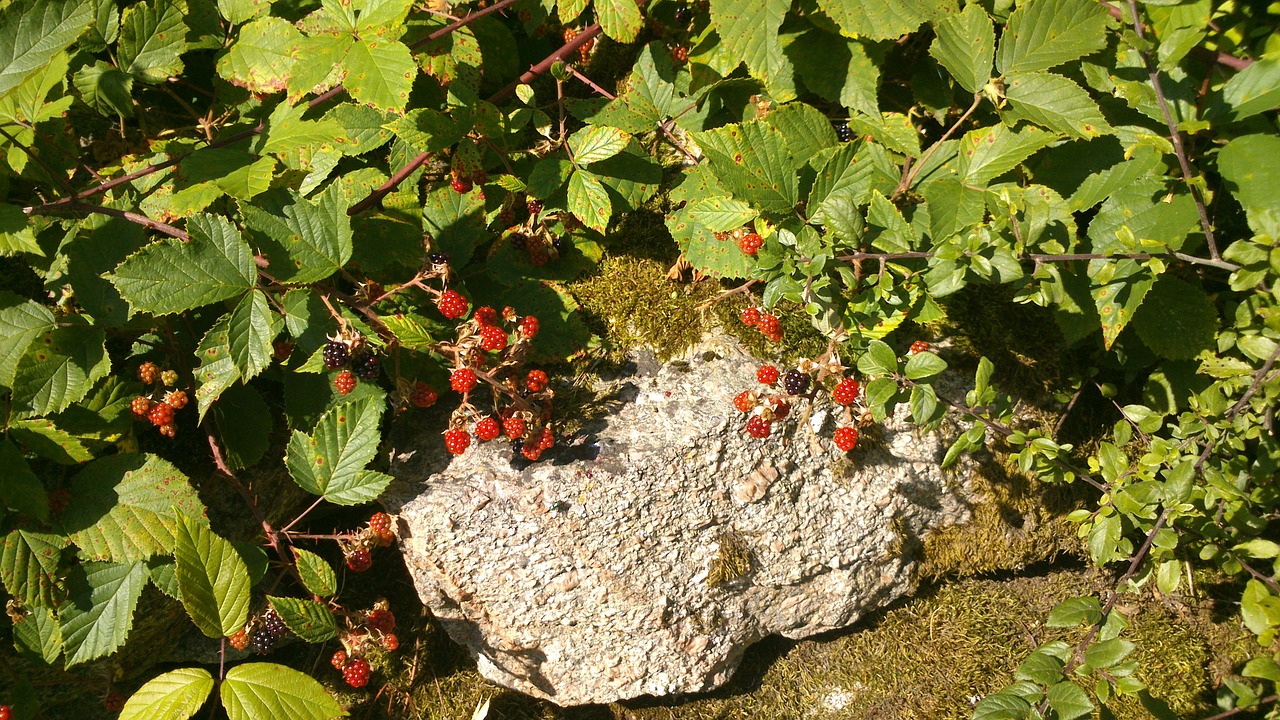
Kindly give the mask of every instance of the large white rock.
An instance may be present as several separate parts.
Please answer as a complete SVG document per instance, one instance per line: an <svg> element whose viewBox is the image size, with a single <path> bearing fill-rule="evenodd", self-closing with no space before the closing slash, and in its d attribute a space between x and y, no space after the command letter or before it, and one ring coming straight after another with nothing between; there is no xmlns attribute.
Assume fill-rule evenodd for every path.
<svg viewBox="0 0 1280 720"><path fill-rule="evenodd" d="M927 529L965 521L968 496L961 475L940 470L946 439L916 430L898 417L867 432L847 462L829 441L834 423L826 412L792 413L786 435L761 442L742 433L745 417L731 405L734 394L755 387L755 362L729 342L713 341L668 365L640 359L641 369L623 381L606 421L538 463L514 465L506 444L481 444L450 462L437 432L402 425L395 433L392 470L397 479L385 501L399 517L403 551L420 596L454 639L475 653L481 674L497 683L565 706L709 690L727 682L748 646L771 634L800 638L849 625L912 590L914 562L907 552Z"/></svg>

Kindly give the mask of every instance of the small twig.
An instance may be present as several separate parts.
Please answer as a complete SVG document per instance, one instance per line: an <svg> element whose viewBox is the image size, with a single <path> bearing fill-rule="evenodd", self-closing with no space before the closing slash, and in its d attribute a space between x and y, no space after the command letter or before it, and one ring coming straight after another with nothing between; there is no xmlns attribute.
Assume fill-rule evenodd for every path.
<svg viewBox="0 0 1280 720"><path fill-rule="evenodd" d="M1053 436L1057 438L1067 417L1079 399L1084 389L1083 382L1080 387L1076 390L1071 399L1056 423L1053 430Z"/></svg>
<svg viewBox="0 0 1280 720"><path fill-rule="evenodd" d="M278 532L284 533L288 533L288 531L308 514L323 502L324 498L319 497L308 507L293 520Z"/></svg>
<svg viewBox="0 0 1280 720"><path fill-rule="evenodd" d="M79 211L101 214L123 219L184 241L189 241L190 237L186 232L171 225L151 219L137 213L104 206L80 202L72 202L57 207L45 206L37 206L23 209L29 215L45 215L67 213L73 213Z"/></svg>
<svg viewBox="0 0 1280 720"><path fill-rule="evenodd" d="M1280 694L1275 694L1258 700L1255 707L1242 707L1222 712L1206 718L1203 720L1223 720L1241 713L1248 712L1255 712L1258 707L1280 701Z"/></svg>
<svg viewBox="0 0 1280 720"><path fill-rule="evenodd" d="M575 78L576 78L585 84L598 94L609 100L613 100L617 97L601 87L593 81L584 75L575 67L569 65L568 67Z"/></svg>
<svg viewBox="0 0 1280 720"><path fill-rule="evenodd" d="M383 198L392 191L410 175L430 159L431 153L423 152L413 158L410 162L400 169L385 182L362 200L349 208L346 213L350 216L354 216L370 208L380 204Z"/></svg>
<svg viewBox="0 0 1280 720"><path fill-rule="evenodd" d="M1230 418L1239 413L1260 388L1271 371L1280 355L1280 344L1260 369L1254 373L1254 380L1243 396L1227 411L1225 417Z"/></svg>
<svg viewBox="0 0 1280 720"><path fill-rule="evenodd" d="M577 51L581 47L589 41L593 40L601 31L601 26L597 23L591 25L584 29L572 40L554 52L542 61L533 66L516 80L496 93L488 101L492 103L498 103L510 96L519 85L528 84L541 75L547 72L555 62L562 60L565 56Z"/></svg>
<svg viewBox="0 0 1280 720"><path fill-rule="evenodd" d="M1037 263L1097 260L1117 260L1121 259L1148 260L1155 258L1169 257L1192 264L1212 267L1232 272L1239 270L1240 266L1227 261L1208 259L1180 252L1172 252L1166 254L1144 253L1127 253L1109 254L1089 253L1055 254L1030 253L1019 256L1019 259L1033 261ZM864 260L876 260L882 262L895 260L918 259L928 259L934 256L934 252L924 251L913 251L909 252L889 253L856 252L834 257L841 262L851 263Z"/></svg>
<svg viewBox="0 0 1280 720"><path fill-rule="evenodd" d="M904 164L904 171L902 179L890 198L895 200L911 187L917 175L931 157L959 128L977 109L980 105L983 97L980 92L975 93L972 104L952 126L948 128L942 137L928 148L916 162Z"/></svg>
<svg viewBox="0 0 1280 720"><path fill-rule="evenodd" d="M758 280L749 280L744 283L732 289L722 292L714 297L698 306L698 310L703 310L712 306L724 299L733 295L745 293L749 291L753 286L759 282Z"/></svg>

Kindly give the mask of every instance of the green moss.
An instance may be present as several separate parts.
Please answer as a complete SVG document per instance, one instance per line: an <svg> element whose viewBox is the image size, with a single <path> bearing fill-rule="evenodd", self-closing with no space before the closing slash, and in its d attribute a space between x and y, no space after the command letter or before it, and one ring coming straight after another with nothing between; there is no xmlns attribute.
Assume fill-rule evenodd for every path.
<svg viewBox="0 0 1280 720"><path fill-rule="evenodd" d="M724 532L719 535L716 542L718 547L717 556L710 569L706 582L709 588L732 582L747 575L753 568L754 555L744 538L736 532Z"/></svg>

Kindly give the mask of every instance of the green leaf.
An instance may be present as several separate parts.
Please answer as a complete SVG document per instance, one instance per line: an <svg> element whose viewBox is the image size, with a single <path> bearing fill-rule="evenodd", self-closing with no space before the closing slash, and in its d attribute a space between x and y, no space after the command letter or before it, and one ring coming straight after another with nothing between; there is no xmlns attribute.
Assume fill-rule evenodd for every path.
<svg viewBox="0 0 1280 720"><path fill-rule="evenodd" d="M778 31L791 4L790 0L711 0L709 4L711 23L719 37L723 50L736 66L737 61L745 62L752 76L762 78L776 100L785 101L795 97L791 65L784 53L779 38ZM614 0L621 3L627 0Z"/></svg>
<svg viewBox="0 0 1280 720"><path fill-rule="evenodd" d="M739 228L755 219L757 215L753 209L744 202L727 197L708 197L691 203L688 209L688 215L691 220L714 232L725 232Z"/></svg>
<svg viewBox="0 0 1280 720"><path fill-rule="evenodd" d="M1063 679L1063 661L1045 652L1037 650L1027 657L1015 671L1015 678L1021 680L1028 680L1046 686L1052 685Z"/></svg>
<svg viewBox="0 0 1280 720"><path fill-rule="evenodd" d="M71 486L71 498L62 516L62 523L70 538L88 558L121 562L145 559L153 555L170 553L175 545L176 511L197 517L202 516L205 509L185 476L168 462L154 455L135 453L124 453L97 460L87 465L74 479Z"/></svg>
<svg viewBox="0 0 1280 720"><path fill-rule="evenodd" d="M790 213L798 199L798 183L795 171L796 166L783 134L775 126L757 121L738 125L729 125L693 135L709 160L708 167L723 186L734 196L766 212L776 215Z"/></svg>
<svg viewBox="0 0 1280 720"><path fill-rule="evenodd" d="M987 696L974 707L973 720L1021 720L1030 716L1032 708L1026 699L1011 693L1003 692Z"/></svg>
<svg viewBox="0 0 1280 720"><path fill-rule="evenodd" d="M639 8L636 3L631 0L595 0L594 5L596 14L603 31L607 36L620 43L631 43L636 39L643 24L643 19Z"/></svg>
<svg viewBox="0 0 1280 720"><path fill-rule="evenodd" d="M1246 662L1241 672L1242 676L1260 678L1268 680L1274 683L1280 683L1280 665L1272 658L1258 656L1253 658Z"/></svg>
<svg viewBox="0 0 1280 720"><path fill-rule="evenodd" d="M936 243L941 242L981 223L986 211L986 192L954 179L944 179L931 182L924 186L921 192L928 204L929 216L929 235Z"/></svg>
<svg viewBox="0 0 1280 720"><path fill-rule="evenodd" d="M978 93L990 78L995 49L995 36L991 19L978 3L967 4L961 13L946 18L936 26L936 37L930 48L930 53L956 80L958 84L970 93Z"/></svg>
<svg viewBox="0 0 1280 720"><path fill-rule="evenodd" d="M272 0L217 0L219 14L228 22L234 25L240 25L250 20L263 11L269 8Z"/></svg>
<svg viewBox="0 0 1280 720"><path fill-rule="evenodd" d="M273 312L263 291L254 290L244 297L230 314L228 322L228 338L231 356L242 378L247 381L265 369L273 361L273 341L280 331L282 323L280 316Z"/></svg>
<svg viewBox="0 0 1280 720"><path fill-rule="evenodd" d="M1057 139L1054 135L1032 127L1027 127L1020 131L1012 131L1002 124L970 131L962 139L959 146L959 169L964 180L973 185L982 186L1016 167L1024 160L1040 149L1052 143Z"/></svg>
<svg viewBox="0 0 1280 720"><path fill-rule="evenodd" d="M246 385L234 385L223 392L217 403L213 405L211 419L226 462L230 469L237 470L250 467L258 462L270 447L272 423L272 414L258 390Z"/></svg>
<svg viewBox="0 0 1280 720"><path fill-rule="evenodd" d="M183 604L196 626L207 636L213 638L228 636L244 627L247 620L250 597L250 581L247 567L232 543L216 535L206 526L189 517L180 515L176 527L176 548L174 552L177 579Z"/></svg>
<svg viewBox="0 0 1280 720"><path fill-rule="evenodd" d="M267 596L269 603L291 631L306 643L322 643L337 636L337 622L326 605L309 600L286 597Z"/></svg>
<svg viewBox="0 0 1280 720"><path fill-rule="evenodd" d="M341 186L335 182L313 200L306 199L294 192L269 194L259 198L253 204L241 203L240 208L253 238L271 262L270 269L275 279L287 283L312 283L329 277L351 259L353 234Z"/></svg>
<svg viewBox="0 0 1280 720"><path fill-rule="evenodd" d="M871 376L892 375L898 371L898 362L897 357L892 348L882 341L873 339L869 345L867 350L858 360L858 368L861 373Z"/></svg>
<svg viewBox="0 0 1280 720"><path fill-rule="evenodd" d="M1157 280L1133 318L1134 328L1147 346L1163 357L1171 359L1191 359L1202 350L1213 346L1218 317L1218 312L1213 302L1201 288L1174 277L1162 276Z"/></svg>
<svg viewBox="0 0 1280 720"><path fill-rule="evenodd" d="M102 61L98 61L92 65L86 65L74 74L73 83L87 104L105 116L118 115L124 117L133 117L132 86L134 81L132 76Z"/></svg>
<svg viewBox="0 0 1280 720"><path fill-rule="evenodd" d="M605 233L612 211L610 199L604 187L594 175L580 169L570 175L568 187L568 209L586 225L599 232Z"/></svg>
<svg viewBox="0 0 1280 720"><path fill-rule="evenodd" d="M257 274L253 251L230 222L219 216L198 214L187 221L190 242L172 239L152 244L126 259L108 278L131 306L131 313L140 311L158 315L177 313L241 295L256 286Z"/></svg>
<svg viewBox="0 0 1280 720"><path fill-rule="evenodd" d="M1085 90L1070 79L1049 72L1029 72L1007 75L1005 93L1016 115L1054 131L1082 139L1094 138L1107 133L1110 129L1098 106Z"/></svg>
<svg viewBox="0 0 1280 720"><path fill-rule="evenodd" d="M240 378L240 373L231 356L228 326L231 314L220 317L202 338L196 354L202 363L193 373L194 377L200 384L195 393L199 418L202 422L211 405L233 384Z"/></svg>
<svg viewBox="0 0 1280 720"><path fill-rule="evenodd" d="M141 562L123 564L88 562L73 567L67 581L70 598L60 606L59 617L63 632L67 667L98 658L113 652L123 644L131 628L134 610L147 581L146 564Z"/></svg>
<svg viewBox="0 0 1280 720"><path fill-rule="evenodd" d="M0 508L12 509L28 515L41 522L47 521L49 510L46 492L43 484L31 469L23 455L16 445L7 438L0 437L0 467L4 473L3 480L0 484Z"/></svg>
<svg viewBox="0 0 1280 720"><path fill-rule="evenodd" d="M237 40L217 62L217 73L229 82L253 92L272 93L285 90L288 85L288 78L296 62L291 49L302 38L301 34L293 24L282 18L268 16L256 20L240 28Z"/></svg>
<svg viewBox="0 0 1280 720"><path fill-rule="evenodd" d="M194 715L204 704L214 687L214 680L209 672L200 668L182 668L159 675L147 682L129 698L119 716L120 720L186 720Z"/></svg>
<svg viewBox="0 0 1280 720"><path fill-rule="evenodd" d="M1050 613L1046 621L1046 626L1064 628L1075 627L1081 624L1095 624L1101 620L1101 605L1095 597L1074 597L1059 603Z"/></svg>
<svg viewBox="0 0 1280 720"><path fill-rule="evenodd" d="M34 339L55 328L55 320L51 311L44 306L30 301L24 302L17 300L16 296L7 296L13 300L7 300L4 295L0 295L0 386L12 387L19 360Z"/></svg>
<svg viewBox="0 0 1280 720"><path fill-rule="evenodd" d="M1258 162L1259 158L1280 157L1280 136L1258 134L1237 137L1218 152L1218 170L1226 181L1228 187L1245 210L1249 226L1255 233L1268 235L1274 238L1280 238L1280 195L1274 191L1280 186L1280 166L1270 162Z"/></svg>
<svg viewBox="0 0 1280 720"><path fill-rule="evenodd" d="M1090 274L1096 283L1090 288L1102 325L1104 344L1108 349L1113 345L1121 332L1134 317L1155 281L1146 268L1131 260L1124 260L1113 263L1102 261L1091 261Z"/></svg>
<svg viewBox="0 0 1280 720"><path fill-rule="evenodd" d="M385 402L381 397L371 397L364 400L338 406L325 413L310 436L295 430L289 443L286 464L294 480L305 490L336 504L351 505L368 502L376 498L391 480L389 475L363 469L373 458L381 438L378 429Z"/></svg>
<svg viewBox="0 0 1280 720"><path fill-rule="evenodd" d="M62 653L63 645L61 628L53 611L49 607L37 606L27 606L25 618L14 624L13 631L15 646L18 651L29 653L49 665L53 664Z"/></svg>
<svg viewBox="0 0 1280 720"><path fill-rule="evenodd" d="M906 364L904 374L909 380L924 380L937 376L947 368L947 363L934 353L925 350L910 356Z"/></svg>
<svg viewBox="0 0 1280 720"><path fill-rule="evenodd" d="M574 162L580 167L612 157L623 150L626 146L630 138L628 134L617 128L606 126L589 126L570 137L570 148L572 149Z"/></svg>
<svg viewBox="0 0 1280 720"><path fill-rule="evenodd" d="M765 122L779 130L787 144L794 167L798 170L806 165L810 159L818 155L822 150L836 146L838 141L829 119L814 107L803 103L791 103L775 110L765 117Z"/></svg>
<svg viewBox="0 0 1280 720"><path fill-rule="evenodd" d="M1099 642L1093 643L1085 651L1085 662L1093 669L1108 668L1118 663L1134 651L1136 646L1131 642L1118 637Z"/></svg>
<svg viewBox="0 0 1280 720"><path fill-rule="evenodd" d="M1131 158L1087 177L1070 197L1068 203L1071 211L1076 212L1088 209L1107 199L1114 193L1133 184L1137 180L1153 173L1162 163L1161 155L1149 148L1140 148Z"/></svg>
<svg viewBox="0 0 1280 720"><path fill-rule="evenodd" d="M375 108L399 113L404 110L418 68L408 48L400 42L369 38L364 38L354 43L347 52L344 62L347 72L343 83L354 99Z"/></svg>
<svg viewBox="0 0 1280 720"><path fill-rule="evenodd" d="M0 97L20 84L30 75L44 66L79 37L92 20L92 5L81 0L19 0L0 10Z"/></svg>
<svg viewBox="0 0 1280 720"><path fill-rule="evenodd" d="M909 405L911 412L912 421L921 426L926 426L940 419L941 414L936 392L931 385L921 384L912 387L909 396Z"/></svg>
<svg viewBox="0 0 1280 720"><path fill-rule="evenodd" d="M0 548L0 579L11 596L20 600L26 605L42 605L49 606L53 604L54 590L58 582L61 552L67 545L67 539L61 536L18 529L6 535Z"/></svg>
<svg viewBox="0 0 1280 720"><path fill-rule="evenodd" d="M796 71L806 87L823 98L860 113L875 116L880 112L877 96L881 68L877 63L884 54L869 42L847 39L814 27L802 34L783 34L784 50L795 66Z"/></svg>
<svg viewBox="0 0 1280 720"><path fill-rule="evenodd" d="M1049 706L1057 713L1057 717L1061 720L1070 720L1087 715L1093 712L1094 706L1083 689L1069 681L1062 681L1050 687L1046 695Z"/></svg>
<svg viewBox="0 0 1280 720"><path fill-rule="evenodd" d="M36 255L44 255L37 242L29 219L25 212L20 207L6 203L0 203L0 257L13 255L17 253L30 253Z"/></svg>
<svg viewBox="0 0 1280 720"><path fill-rule="evenodd" d="M853 143L847 143L835 150L817 172L808 200L808 206L812 220L826 224L829 231L844 239L853 241L860 235L862 224L862 208L876 186L876 169L872 154L884 154L884 150L878 145L868 143L859 148ZM885 188L883 192L890 192L893 188Z"/></svg>
<svg viewBox="0 0 1280 720"><path fill-rule="evenodd" d="M221 700L230 720L263 720L267 718L288 718L292 720L330 720L348 715L327 692L322 685L307 675L291 668L273 663L243 663L229 670L221 687Z"/></svg>
<svg viewBox="0 0 1280 720"><path fill-rule="evenodd" d="M188 14L186 2L182 0L154 0L133 6L122 15L120 38L117 47L119 67L135 77L154 84L166 82L169 77L181 75L183 67L181 56L187 49L186 37L188 30L185 19Z"/></svg>
<svg viewBox="0 0 1280 720"><path fill-rule="evenodd" d="M103 330L81 325L71 325L47 330L32 341L18 361L13 381L13 401L16 407L41 415L60 412L86 395L95 383L110 372L111 362L105 348L105 334Z"/></svg>
<svg viewBox="0 0 1280 720"><path fill-rule="evenodd" d="M894 39L914 31L924 22L955 6L948 2L933 3L928 0L818 0L818 5L840 28L843 34L852 37L863 37L873 40Z"/></svg>
<svg viewBox="0 0 1280 720"><path fill-rule="evenodd" d="M265 130L251 146L252 151L262 155L277 154L286 157L314 146L321 148L332 146L335 139L343 136L343 126L335 120L327 118L317 120L304 120L302 116L309 108L305 102L294 105L283 101L275 108L267 119Z"/></svg>
<svg viewBox="0 0 1280 720"><path fill-rule="evenodd" d="M1106 27L1108 16L1100 4L1089 0L1028 0L1010 15L1008 25L1002 36L996 59L997 69L1004 74L1024 73L1048 69L1084 56L1103 48L1107 41Z"/></svg>
<svg viewBox="0 0 1280 720"><path fill-rule="evenodd" d="M1247 67L1230 78L1222 89L1223 98L1234 110L1234 120L1241 120L1280 107L1280 59L1273 57L1263 57L1255 61Z"/></svg>
<svg viewBox="0 0 1280 720"><path fill-rule="evenodd" d="M1248 541L1236 544L1233 548L1233 551L1240 552L1251 558L1264 559L1273 559L1280 555L1280 545L1273 541L1267 540L1260 538L1255 538Z"/></svg>
<svg viewBox="0 0 1280 720"><path fill-rule="evenodd" d="M337 580L332 566L317 554L306 550L294 547L293 551L296 561L298 570L304 585L308 591L317 596L325 597L332 596L337 590Z"/></svg>

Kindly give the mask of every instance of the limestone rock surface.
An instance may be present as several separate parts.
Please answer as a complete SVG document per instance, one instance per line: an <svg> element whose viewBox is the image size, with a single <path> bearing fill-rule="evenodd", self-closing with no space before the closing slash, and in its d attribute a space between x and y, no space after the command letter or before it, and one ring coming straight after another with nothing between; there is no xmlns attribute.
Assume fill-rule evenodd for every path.
<svg viewBox="0 0 1280 720"><path fill-rule="evenodd" d="M744 416L732 407L733 395L755 386L756 362L727 340L709 340L680 360L662 364L640 355L634 373L620 380L607 417L536 464L512 463L510 447L498 442L479 444L457 459L445 455L439 435L405 424L393 431L392 473L398 478L383 500L398 517L405 559L421 597L452 637L475 653L481 674L501 685L566 706L710 690L728 681L748 645L773 634L796 638L844 627L913 590L912 549L927 530L965 521L969 499L964 478L970 469L940 470L947 439L912 428L900 415L868 431L846 461L829 440L835 423L829 411L791 414L785 436L762 441L743 434Z"/></svg>

